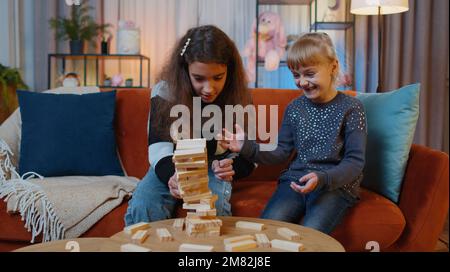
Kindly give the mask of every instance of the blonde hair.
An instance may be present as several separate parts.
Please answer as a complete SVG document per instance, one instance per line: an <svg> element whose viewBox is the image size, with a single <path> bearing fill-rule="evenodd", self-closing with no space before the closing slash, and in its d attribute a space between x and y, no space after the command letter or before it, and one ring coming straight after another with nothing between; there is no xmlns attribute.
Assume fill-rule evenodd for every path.
<svg viewBox="0 0 450 272"><path fill-rule="evenodd" d="M322 64L326 63L327 64L338 60L335 48L331 39L326 33L321 33L316 32L305 34L298 39L291 47L288 52L287 59L287 64L290 70L297 70L303 66L309 66ZM339 73L339 66L335 77L336 78Z"/></svg>

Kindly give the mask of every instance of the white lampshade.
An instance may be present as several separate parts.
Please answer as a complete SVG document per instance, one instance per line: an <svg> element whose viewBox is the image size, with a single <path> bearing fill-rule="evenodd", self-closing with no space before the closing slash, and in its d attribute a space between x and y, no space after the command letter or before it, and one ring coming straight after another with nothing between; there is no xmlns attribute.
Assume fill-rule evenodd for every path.
<svg viewBox="0 0 450 272"><path fill-rule="evenodd" d="M351 0L351 6L350 11L352 14L363 15L377 15L379 11L379 7L381 7L380 11L382 15L385 14L392 14L405 12L409 10L408 0Z"/></svg>

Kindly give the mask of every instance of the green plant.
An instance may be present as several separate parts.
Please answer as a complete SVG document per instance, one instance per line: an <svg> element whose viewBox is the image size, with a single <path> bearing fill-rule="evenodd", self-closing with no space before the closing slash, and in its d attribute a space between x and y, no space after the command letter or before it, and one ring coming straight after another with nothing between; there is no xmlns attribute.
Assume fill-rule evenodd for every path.
<svg viewBox="0 0 450 272"><path fill-rule="evenodd" d="M100 24L96 23L93 17L89 15L89 11L93 9L93 7L89 6L87 0L83 0L80 5L73 5L71 8L71 18L65 18L61 17L53 18L49 20L50 26L55 30L56 34L56 38L59 40L70 40L74 41L78 40L91 42L95 47L95 42L94 37L96 37L100 34L104 35L105 33L109 33L108 28L112 26L109 24Z"/></svg>
<svg viewBox="0 0 450 272"><path fill-rule="evenodd" d="M21 77L20 72L16 69L7 67L0 64L0 82L2 102L0 106L8 108L11 107L10 102L11 104L11 99L9 95L8 88L10 86L17 88L24 89L28 89L28 87L24 82Z"/></svg>

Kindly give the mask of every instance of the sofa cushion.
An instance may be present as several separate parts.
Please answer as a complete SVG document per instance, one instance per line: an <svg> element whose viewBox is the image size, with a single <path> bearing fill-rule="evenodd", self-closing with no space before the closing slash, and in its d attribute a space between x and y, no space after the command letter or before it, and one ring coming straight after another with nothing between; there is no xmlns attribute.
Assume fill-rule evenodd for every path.
<svg viewBox="0 0 450 272"><path fill-rule="evenodd" d="M128 176L143 178L148 170L149 166L148 157L148 141L147 130L150 107L150 90L137 90L127 89L117 91L116 104L116 117L115 122L117 145L124 168Z"/></svg>
<svg viewBox="0 0 450 272"><path fill-rule="evenodd" d="M419 96L420 84L413 84L388 93L366 94L358 94L357 98L361 100L365 108L366 113L368 134L367 138L366 163L364 170L364 178L361 184L397 203L398 201L409 153L413 139L419 112Z"/></svg>
<svg viewBox="0 0 450 272"><path fill-rule="evenodd" d="M400 236L405 228L406 222L403 214L399 207L389 200L378 194L362 188L359 202L348 212L343 221L331 235L342 243L347 251L367 251L365 248L367 242L374 241L378 242L380 246L380 250L383 251L394 243Z"/></svg>
<svg viewBox="0 0 450 272"><path fill-rule="evenodd" d="M231 200L232 208L232 212L233 216L248 217L260 217L262 212L269 200L272 195L275 191L277 185L277 181L269 181L271 182L263 180L259 181L234 182L232 191L233 189Z"/></svg>
<svg viewBox="0 0 450 272"><path fill-rule="evenodd" d="M59 176L82 175L93 176L116 175L123 176L123 172L117 155L114 128L114 121L116 92L98 93L84 95L35 93L24 91L18 91L18 95L22 120L22 134L19 167L19 171L21 175L28 172L35 172L46 177Z"/></svg>

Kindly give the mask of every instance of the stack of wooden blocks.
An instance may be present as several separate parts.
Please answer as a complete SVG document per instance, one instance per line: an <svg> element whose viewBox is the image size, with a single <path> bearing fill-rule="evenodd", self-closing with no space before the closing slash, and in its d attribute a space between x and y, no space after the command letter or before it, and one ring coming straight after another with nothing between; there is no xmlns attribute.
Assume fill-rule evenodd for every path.
<svg viewBox="0 0 450 272"><path fill-rule="evenodd" d="M220 229L222 225L222 221L216 217L215 201L217 200L217 195L213 195L209 189L208 184L208 162L206 146L206 139L189 139L177 141L176 148L173 158L176 170L180 194L184 201L183 208L188 210L192 210L195 212L188 212L185 222L186 233L190 236L220 236Z"/></svg>

